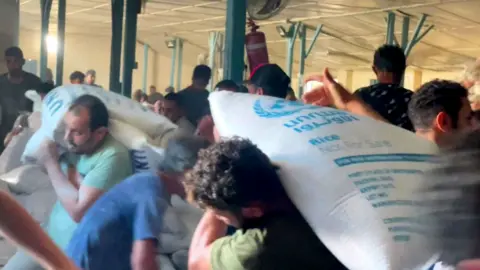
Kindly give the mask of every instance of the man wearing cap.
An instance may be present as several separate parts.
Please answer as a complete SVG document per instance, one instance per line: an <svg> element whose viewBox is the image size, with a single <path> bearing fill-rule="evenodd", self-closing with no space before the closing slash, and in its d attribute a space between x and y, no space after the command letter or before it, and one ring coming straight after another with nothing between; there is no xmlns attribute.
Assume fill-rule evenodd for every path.
<svg viewBox="0 0 480 270"><path fill-rule="evenodd" d="M11 129L20 112L25 111L31 112L33 107L33 103L25 97L25 92L29 90L37 90L42 83L40 79L33 74L24 71L23 68L25 61L23 53L21 49L17 47L9 47L5 52L4 56L8 72L0 76L0 105L1 109L0 120L0 141L3 141L6 135ZM0 144L0 152L4 151L3 144Z"/></svg>
<svg viewBox="0 0 480 270"><path fill-rule="evenodd" d="M275 97L285 99L288 93L290 82L291 82L289 76L276 64L265 64L255 69L252 73L247 88L248 86L249 93L255 94Z"/></svg>
<svg viewBox="0 0 480 270"><path fill-rule="evenodd" d="M85 84L101 88L101 86L100 86L95 83L96 79L96 71L92 69L90 70L88 70L85 74Z"/></svg>

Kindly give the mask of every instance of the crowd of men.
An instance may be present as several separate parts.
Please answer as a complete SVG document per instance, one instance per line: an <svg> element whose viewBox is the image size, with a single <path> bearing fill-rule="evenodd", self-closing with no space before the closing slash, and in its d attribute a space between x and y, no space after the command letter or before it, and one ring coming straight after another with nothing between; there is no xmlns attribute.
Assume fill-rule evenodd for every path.
<svg viewBox="0 0 480 270"><path fill-rule="evenodd" d="M164 96L152 88L149 96L135 93L135 99L170 119L184 132L169 141L157 174L145 173L133 175L129 151L109 134L109 114L107 108L98 98L89 95L81 96L73 102L64 118L67 153L59 154L55 142L45 140L38 152L39 162L45 167L58 199L46 224L42 225L48 237L44 236L41 229L21 210L10 223L0 220L0 227L8 237L24 248L11 258L4 269L140 269L147 270L159 269L156 257L164 211L170 202L169 197L175 194L205 210L193 236L188 255L188 269L198 270L251 269L346 269L322 243L290 200L279 179L278 169L260 149L249 140L241 138L218 138L209 109L207 86L211 78L211 69L201 64L194 69L191 86L178 92L171 91ZM461 83L443 80L432 80L413 92L402 87L401 83L407 65L403 51L399 47L384 45L374 53L373 67L378 83L352 93L335 81L328 70L308 79L323 82L321 86L301 97L303 102L323 106L330 106L383 121L417 134L444 149L464 149L467 142L470 150L480 151L478 131L469 134L468 141L457 138L461 132L473 129L477 124L468 99L468 91ZM256 68L243 86L228 80L218 83L215 91L246 92L296 101L289 78L277 64L266 64ZM8 97L19 95L22 89L40 84L38 78L21 70L23 57L17 48L5 52L9 73L0 78L0 91L13 91ZM71 78L71 83L84 83L87 77L94 85L96 72L73 72ZM2 102L2 123L10 123L9 133L15 120ZM16 203L4 194L0 193L0 213ZM12 105L17 110L29 110L19 97ZM475 164L480 164L480 154L474 156ZM173 260L179 268L182 264ZM44 248L38 247L40 240Z"/></svg>

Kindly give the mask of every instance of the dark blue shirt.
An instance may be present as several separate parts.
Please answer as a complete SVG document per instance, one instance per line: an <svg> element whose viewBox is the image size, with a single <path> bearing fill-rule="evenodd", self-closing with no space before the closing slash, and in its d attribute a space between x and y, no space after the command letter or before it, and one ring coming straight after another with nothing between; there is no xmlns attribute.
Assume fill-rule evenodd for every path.
<svg viewBox="0 0 480 270"><path fill-rule="evenodd" d="M134 241L152 239L157 240L163 225L163 214L168 205L164 195L162 183L159 177L151 173L142 173L131 176L115 186L101 197L94 204L87 212L78 226L66 250L66 254L82 269L93 270L113 269L118 270L131 270L130 258Z"/></svg>

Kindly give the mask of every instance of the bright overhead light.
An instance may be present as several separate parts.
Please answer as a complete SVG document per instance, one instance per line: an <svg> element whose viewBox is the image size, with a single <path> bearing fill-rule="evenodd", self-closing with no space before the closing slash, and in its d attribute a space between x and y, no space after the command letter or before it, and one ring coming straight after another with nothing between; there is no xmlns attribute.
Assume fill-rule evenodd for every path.
<svg viewBox="0 0 480 270"><path fill-rule="evenodd" d="M279 35L284 38L287 36L287 32L283 26L276 26L276 29Z"/></svg>
<svg viewBox="0 0 480 270"><path fill-rule="evenodd" d="M56 37L54 36L49 36L51 35L47 36L46 41L47 51L50 53L56 53L58 49L58 41Z"/></svg>
<svg viewBox="0 0 480 270"><path fill-rule="evenodd" d="M167 48L171 49L174 48L176 44L175 40L167 40L169 41L165 41L165 43L167 47Z"/></svg>

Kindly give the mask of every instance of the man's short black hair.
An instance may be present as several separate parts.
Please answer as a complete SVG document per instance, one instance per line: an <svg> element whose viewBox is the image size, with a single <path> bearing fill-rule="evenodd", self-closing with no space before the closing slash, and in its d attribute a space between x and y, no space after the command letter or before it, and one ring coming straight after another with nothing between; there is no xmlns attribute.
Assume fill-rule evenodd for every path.
<svg viewBox="0 0 480 270"><path fill-rule="evenodd" d="M159 170L163 172L170 173L183 173L187 170L192 169L197 161L199 151L208 147L210 144L207 139L197 136L180 135L170 139L165 150L164 157L159 165Z"/></svg>
<svg viewBox="0 0 480 270"><path fill-rule="evenodd" d="M452 120L453 127L457 126L459 112L463 106L462 101L468 97L468 91L461 84L453 81L435 79L423 85L414 93L408 106L408 115L413 124L416 129L426 129L430 128L433 121L440 112L445 112Z"/></svg>
<svg viewBox="0 0 480 270"><path fill-rule="evenodd" d="M285 99L287 95L288 89L291 81L287 74L276 64L267 64L258 68L253 74L250 79L250 83L258 87L262 87L264 95L269 96Z"/></svg>
<svg viewBox="0 0 480 270"><path fill-rule="evenodd" d="M10 47L5 50L5 57L15 57L17 59L24 59L24 55L22 50L18 47Z"/></svg>
<svg viewBox="0 0 480 270"><path fill-rule="evenodd" d="M211 78L211 68L206 65L198 65L194 68L193 75L193 80L200 79L204 80L208 82Z"/></svg>
<svg viewBox="0 0 480 270"><path fill-rule="evenodd" d="M239 90L239 86L232 80L223 80L219 82L218 82L215 87L215 90L223 90L227 89L230 90L234 90L234 92L238 92Z"/></svg>
<svg viewBox="0 0 480 270"><path fill-rule="evenodd" d="M53 84L49 82L45 82L41 84L40 84L38 88L36 90L37 93L40 94L46 95L47 94L52 90L55 88L54 84Z"/></svg>
<svg viewBox="0 0 480 270"><path fill-rule="evenodd" d="M69 111L74 111L80 108L85 108L88 110L90 118L90 122L89 126L91 131L94 131L102 127L108 127L109 123L109 114L107 108L103 102L97 97L92 95L83 95L74 100L70 106Z"/></svg>
<svg viewBox="0 0 480 270"><path fill-rule="evenodd" d="M392 45L383 45L375 51L373 64L379 71L388 72L392 73L396 75L400 78L404 74L406 67L406 58L404 52L400 47Z"/></svg>
<svg viewBox="0 0 480 270"><path fill-rule="evenodd" d="M183 107L183 103L184 104L182 96L177 93L175 93L171 92L173 93L168 93L164 98L165 100L175 102L179 107Z"/></svg>
<svg viewBox="0 0 480 270"><path fill-rule="evenodd" d="M71 73L70 78L69 76L70 81L77 80L77 79L81 81L82 82L84 82L85 78L85 74L83 72L79 71L75 71Z"/></svg>
<svg viewBox="0 0 480 270"><path fill-rule="evenodd" d="M251 203L256 202L271 204L288 197L282 185L276 168L265 154L249 140L236 137L216 143L208 148L200 151L198 160L192 171L185 180L185 184L190 194L191 198L197 202L201 207L209 207L220 210L232 211L236 211L242 208L251 206Z"/></svg>

